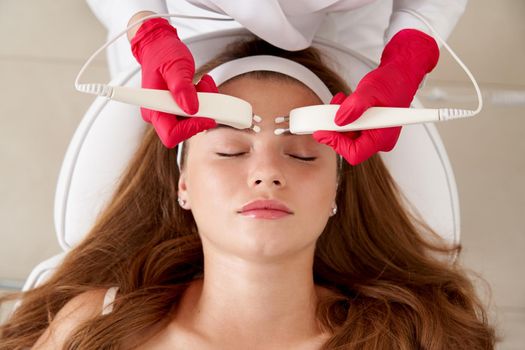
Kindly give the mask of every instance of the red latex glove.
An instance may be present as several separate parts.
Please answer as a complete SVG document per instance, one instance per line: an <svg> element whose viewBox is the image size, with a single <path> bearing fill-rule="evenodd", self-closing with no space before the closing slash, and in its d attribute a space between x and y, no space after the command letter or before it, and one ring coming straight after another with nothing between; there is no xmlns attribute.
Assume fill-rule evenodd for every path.
<svg viewBox="0 0 525 350"><path fill-rule="evenodd" d="M195 71L195 66L192 54L187 47L179 38L176 30L167 20L160 18L155 18L146 21L142 24L136 34L131 41L131 46L133 54L142 67L142 88L169 90L172 94L177 104L188 114L194 114L199 110L197 92L217 92L217 88L211 77L206 74L197 85L193 85L193 79ZM204 130L215 127L217 124L212 118L198 117L185 118L162 112L141 108L142 117L147 123L152 123L163 144L169 148L173 148L179 143Z"/></svg>
<svg viewBox="0 0 525 350"><path fill-rule="evenodd" d="M375 106L402 107L409 107L418 88L425 75L436 66L439 56L439 50L434 38L420 31L413 29L404 29L395 34L385 47L382 54L380 65L362 78L354 92L342 101L341 105L336 114L335 123L340 126L346 125L356 120L369 108ZM363 130L354 132L317 131L313 133L314 140L328 145L345 158L351 165L356 165L364 161L379 151L389 151L393 149L400 135L401 127L391 127L387 128Z"/></svg>

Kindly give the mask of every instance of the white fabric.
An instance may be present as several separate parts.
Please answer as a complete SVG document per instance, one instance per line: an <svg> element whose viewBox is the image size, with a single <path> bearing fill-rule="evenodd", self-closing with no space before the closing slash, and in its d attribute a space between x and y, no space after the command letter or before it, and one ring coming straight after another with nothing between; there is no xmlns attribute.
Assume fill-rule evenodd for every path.
<svg viewBox="0 0 525 350"><path fill-rule="evenodd" d="M168 10L166 5L166 1L152 0L154 1L134 0L87 0L88 4L99 21L104 24L108 32L108 38L112 38L127 27L131 17L138 12L145 10L149 10L158 13L166 13ZM137 65L137 63L132 55L127 36L123 36L110 46L106 52L111 79L121 72L128 70Z"/></svg>
<svg viewBox="0 0 525 350"><path fill-rule="evenodd" d="M138 11L147 10L159 13L166 12L190 15L227 16L236 20L231 22L210 21L189 19L171 19L172 23L177 29L181 39L222 29L238 28L243 26L263 39L279 47L290 50L297 50L310 46L314 36L334 41L378 63L384 45L395 33L404 28L415 28L430 34L428 28L418 19L406 13L398 12L402 9L415 10L428 19L442 37L446 40L465 9L467 0L284 0L244 1L226 0L86 0L97 17L107 27L109 37L125 28L131 16ZM131 53L126 37L123 37L113 46L108 49L110 72L112 77L137 65Z"/></svg>

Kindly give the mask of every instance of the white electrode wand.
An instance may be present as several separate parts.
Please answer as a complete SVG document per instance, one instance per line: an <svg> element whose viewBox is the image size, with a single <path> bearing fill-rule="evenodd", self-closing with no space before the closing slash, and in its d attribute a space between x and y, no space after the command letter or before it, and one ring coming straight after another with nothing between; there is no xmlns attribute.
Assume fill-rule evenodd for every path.
<svg viewBox="0 0 525 350"><path fill-rule="evenodd" d="M289 129L276 129L274 134L280 134L285 132L289 132L293 134L311 134L318 130L325 130L341 132L383 128L422 123L445 121L474 116L476 111L444 108L438 109L378 107L372 107L366 110L358 119L353 122L343 126L338 126L334 121L336 113L341 105L313 105L294 109L290 111L289 118L284 117L276 118L275 122L278 123L289 120Z"/></svg>

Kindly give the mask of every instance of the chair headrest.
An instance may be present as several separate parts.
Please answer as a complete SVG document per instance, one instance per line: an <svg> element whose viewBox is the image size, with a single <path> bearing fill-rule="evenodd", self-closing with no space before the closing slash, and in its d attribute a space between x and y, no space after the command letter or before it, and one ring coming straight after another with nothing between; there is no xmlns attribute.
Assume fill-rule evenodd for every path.
<svg viewBox="0 0 525 350"><path fill-rule="evenodd" d="M81 240L93 225L97 216L103 209L113 192L119 179L138 146L147 125L140 116L140 108L101 98L97 98L86 113L69 144L60 172L55 197L54 220L59 243L64 250L68 250ZM389 152L380 154L389 170L406 197L429 225L450 243L458 243L460 234L459 204L455 180L447 154L434 124L405 125L395 148ZM354 88L363 76L377 65L361 55L335 43L320 39L315 39L312 46L319 48L328 59L328 63ZM211 59L229 43L240 39L254 37L244 29L234 29L194 36L185 41L193 55L197 67ZM110 85L140 86L140 66L119 76L112 81ZM421 107L416 99L412 106Z"/></svg>

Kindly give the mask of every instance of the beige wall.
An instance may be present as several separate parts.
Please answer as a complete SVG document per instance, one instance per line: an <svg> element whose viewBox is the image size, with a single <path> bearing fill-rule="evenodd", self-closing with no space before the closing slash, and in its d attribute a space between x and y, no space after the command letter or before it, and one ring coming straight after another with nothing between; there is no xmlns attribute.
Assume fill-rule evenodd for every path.
<svg viewBox="0 0 525 350"><path fill-rule="evenodd" d="M82 63L105 39L105 32L83 1L59 0L22 1L2 0L0 6L0 165L1 172L0 193L0 280L20 284L37 263L59 252L59 247L54 236L53 211L54 192L58 173L65 150L76 127L92 99L73 90L73 80ZM472 0L449 42L474 73L488 98L486 108L476 120L457 121L438 125L455 172L461 203L462 241L464 248L462 260L466 266L479 273L489 281L493 292L494 318L506 338L500 349L525 349L525 275L522 268L525 264L525 225L522 220L525 215L525 136L525 106L514 107L491 103L491 97L507 89L525 92L525 70L522 65L525 60L525 2L521 0L492 1L488 0ZM428 105L443 106L454 105L453 99L459 100L457 106L474 106L473 91L466 77L443 50L439 66L419 95L422 101ZM107 81L107 71L102 56L88 73L90 81ZM453 97L445 101L433 101L434 87L443 89Z"/></svg>

